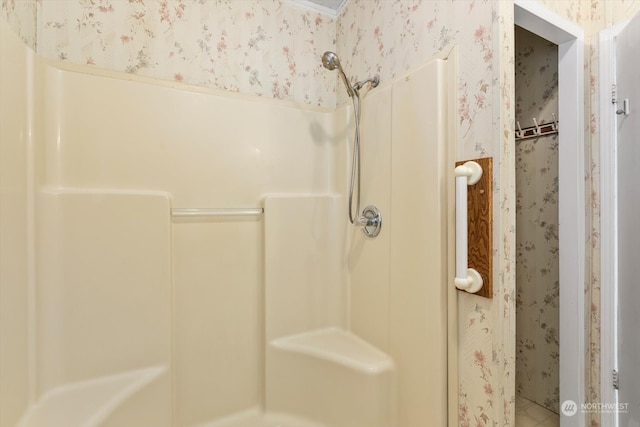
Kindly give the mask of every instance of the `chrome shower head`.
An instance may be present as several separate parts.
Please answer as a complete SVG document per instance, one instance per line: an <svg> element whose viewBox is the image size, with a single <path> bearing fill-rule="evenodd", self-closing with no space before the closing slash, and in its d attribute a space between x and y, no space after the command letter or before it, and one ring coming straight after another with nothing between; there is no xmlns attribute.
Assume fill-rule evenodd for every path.
<svg viewBox="0 0 640 427"><path fill-rule="evenodd" d="M329 70L334 70L339 67L340 67L340 63L338 58L337 55L333 52L328 51L323 54L322 58L322 62L323 66Z"/></svg>
<svg viewBox="0 0 640 427"><path fill-rule="evenodd" d="M337 55L333 52L328 51L323 54L322 58L322 62L323 66L329 70L333 70L337 69L346 87L348 95L353 98L354 94L354 90L352 86L349 82L341 66Z"/></svg>

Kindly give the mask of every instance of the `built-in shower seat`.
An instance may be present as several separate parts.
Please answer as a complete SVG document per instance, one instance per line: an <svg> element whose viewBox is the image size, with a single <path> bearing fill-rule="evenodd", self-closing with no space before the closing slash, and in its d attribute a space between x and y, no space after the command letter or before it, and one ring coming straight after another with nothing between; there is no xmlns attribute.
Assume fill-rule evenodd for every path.
<svg viewBox="0 0 640 427"><path fill-rule="evenodd" d="M325 328L279 338L267 344L266 406L267 412L287 412L334 427L360 426L385 427L392 425L392 400L394 368L392 358L355 335L340 328Z"/></svg>

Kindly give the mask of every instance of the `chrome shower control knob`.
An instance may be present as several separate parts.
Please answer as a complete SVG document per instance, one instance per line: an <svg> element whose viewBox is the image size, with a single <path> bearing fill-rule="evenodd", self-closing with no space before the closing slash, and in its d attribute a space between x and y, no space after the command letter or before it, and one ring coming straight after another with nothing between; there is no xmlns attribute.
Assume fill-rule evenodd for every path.
<svg viewBox="0 0 640 427"><path fill-rule="evenodd" d="M382 225L382 218L381 213L377 207L370 205L364 208L362 215L359 219L359 224L363 226L363 233L368 237L372 238L377 236L380 232Z"/></svg>

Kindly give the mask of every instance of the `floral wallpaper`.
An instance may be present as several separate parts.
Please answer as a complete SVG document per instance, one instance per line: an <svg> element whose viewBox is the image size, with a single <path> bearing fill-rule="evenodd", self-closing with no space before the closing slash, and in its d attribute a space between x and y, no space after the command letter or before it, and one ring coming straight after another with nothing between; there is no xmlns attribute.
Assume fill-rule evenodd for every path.
<svg viewBox="0 0 640 427"><path fill-rule="evenodd" d="M512 426L515 389L515 337L516 215L515 148L513 133L515 123L513 2L492 0L349 0L338 19L276 0L0 0L1 15L23 39L43 56L94 66L314 106L332 108L347 101L337 75L321 68L319 56L326 50L336 49L348 74L359 79L378 73L383 82L437 55L447 55L456 45L458 66L456 110L458 159L494 157L494 299L486 299L464 294L458 294L459 355L458 422L461 426ZM597 31L627 19L640 10L640 2L631 0L537 0L544 6L585 29L585 114L586 198L587 254L586 295L586 372L588 401L599 402L600 276L599 247L598 70ZM589 426L600 426L598 414L590 414Z"/></svg>
<svg viewBox="0 0 640 427"><path fill-rule="evenodd" d="M383 83L440 54L445 54L456 44L460 49L460 57L465 58L457 84L459 90L458 113L461 135L471 151L489 154L490 147L484 146L471 133L471 128L477 123L491 116L490 88L494 72L493 33L494 10L497 5L485 1L419 0L389 1L350 0L337 22L337 52L345 69L358 80L378 74ZM339 95L344 103L347 95L341 91Z"/></svg>
<svg viewBox="0 0 640 427"><path fill-rule="evenodd" d="M93 66L193 84L226 91L237 92L321 107L334 108L337 75L322 68L320 59L323 52L335 47L335 18L276 0L37 0L37 52L43 56ZM22 19L26 2L15 0L2 0L4 13L19 27L29 19ZM34 9L36 1L27 0Z"/></svg>
<svg viewBox="0 0 640 427"><path fill-rule="evenodd" d="M1 0L0 6L2 18L9 24L13 31L21 37L25 44L34 50L36 49L36 21L37 5L36 0Z"/></svg>
<svg viewBox="0 0 640 427"><path fill-rule="evenodd" d="M559 251L558 230L558 141L557 135L515 141L516 159L516 387L517 393L555 412L559 413L559 270L558 255ZM558 51L557 46L517 26L515 32L515 92L516 98L515 117L522 127L533 126L533 116L541 123L549 122L553 114L558 114Z"/></svg>

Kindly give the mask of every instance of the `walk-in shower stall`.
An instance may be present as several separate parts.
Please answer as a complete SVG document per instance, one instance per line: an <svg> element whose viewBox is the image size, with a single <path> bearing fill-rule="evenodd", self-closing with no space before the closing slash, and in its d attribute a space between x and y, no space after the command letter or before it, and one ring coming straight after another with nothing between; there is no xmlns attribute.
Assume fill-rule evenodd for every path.
<svg viewBox="0 0 640 427"><path fill-rule="evenodd" d="M28 49L6 28L2 28L1 76L1 291L0 427L414 427L447 425L448 317L451 238L453 133L450 119L452 66L444 59L435 59L393 80L360 86L360 196L363 206L375 205L384 221L375 239L360 230L376 221L366 216L358 228L350 224L347 212L354 138L354 109L348 103L334 110L308 107L43 60ZM335 73L338 92L346 90Z"/></svg>

